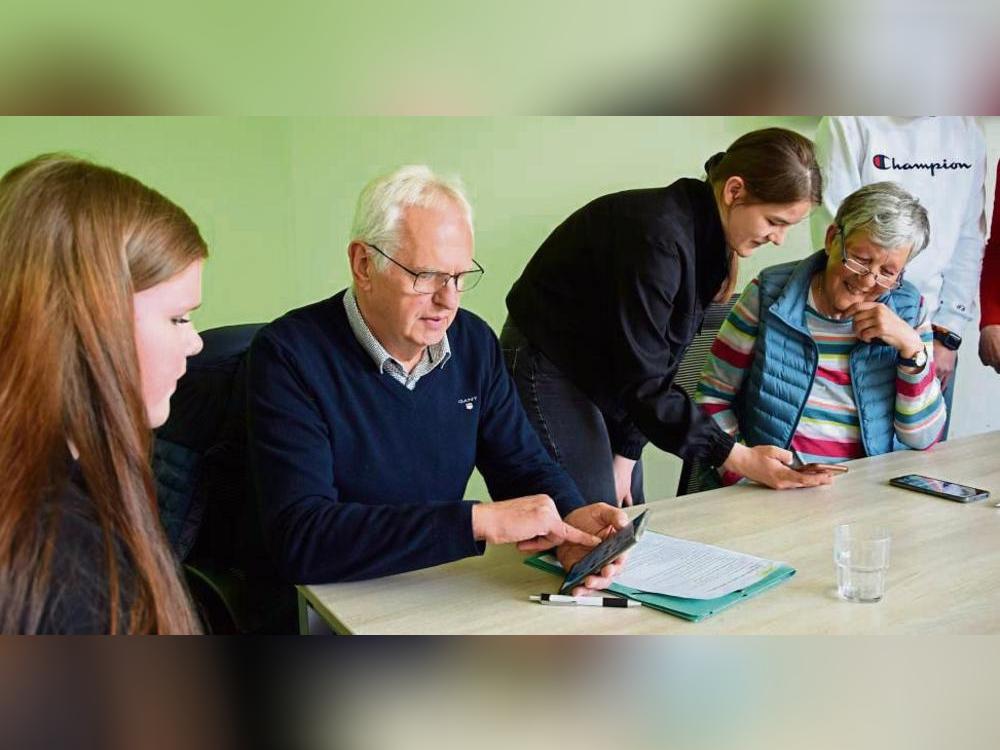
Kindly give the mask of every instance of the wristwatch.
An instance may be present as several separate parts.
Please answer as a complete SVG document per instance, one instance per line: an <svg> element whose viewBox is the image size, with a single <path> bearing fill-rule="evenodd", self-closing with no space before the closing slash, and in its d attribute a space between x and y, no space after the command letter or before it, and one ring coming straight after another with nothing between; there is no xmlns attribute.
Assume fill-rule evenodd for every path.
<svg viewBox="0 0 1000 750"><path fill-rule="evenodd" d="M927 351L925 347L921 347L917 353L911 358L907 358L899 355L897 359L897 364L907 367L915 368L921 370L926 366L928 359Z"/></svg>
<svg viewBox="0 0 1000 750"><path fill-rule="evenodd" d="M934 325L932 326L934 339L940 343L946 348L953 351L958 350L962 342L962 338L957 334L952 332L945 328Z"/></svg>

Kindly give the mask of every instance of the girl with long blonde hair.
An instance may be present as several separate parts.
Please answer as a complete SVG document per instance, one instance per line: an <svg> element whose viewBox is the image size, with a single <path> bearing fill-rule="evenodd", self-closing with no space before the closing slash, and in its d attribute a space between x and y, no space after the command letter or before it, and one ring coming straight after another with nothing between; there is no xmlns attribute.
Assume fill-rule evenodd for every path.
<svg viewBox="0 0 1000 750"><path fill-rule="evenodd" d="M208 249L192 219L170 200L125 174L68 156L44 154L12 169L0 180L0 588L0 632L196 633L200 628L158 518L150 461L152 429L167 420L170 396L190 357L202 347L188 315L200 303L201 269Z"/></svg>

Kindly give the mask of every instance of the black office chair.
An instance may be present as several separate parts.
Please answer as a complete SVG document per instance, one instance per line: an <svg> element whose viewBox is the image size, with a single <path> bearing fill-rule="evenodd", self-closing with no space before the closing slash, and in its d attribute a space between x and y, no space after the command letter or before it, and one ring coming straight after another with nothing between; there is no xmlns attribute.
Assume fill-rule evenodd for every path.
<svg viewBox="0 0 1000 750"><path fill-rule="evenodd" d="M171 413L167 423L157 430L153 460L161 519L174 551L183 562L188 586L207 633L297 633L296 601L293 587L278 581L264 545L259 512L246 470L245 404L246 400L245 355L251 341L262 324L244 324L203 331L204 350L188 361L188 368L171 401Z"/></svg>
<svg viewBox="0 0 1000 750"><path fill-rule="evenodd" d="M734 294L727 302L713 303L707 308L700 332L696 335L681 361L674 379L674 384L683 388L689 395L693 396L703 368L707 360L713 343L718 332L735 303L739 298L739 294ZM697 460L684 461L678 484L677 495L685 495L716 488L720 486L711 468Z"/></svg>

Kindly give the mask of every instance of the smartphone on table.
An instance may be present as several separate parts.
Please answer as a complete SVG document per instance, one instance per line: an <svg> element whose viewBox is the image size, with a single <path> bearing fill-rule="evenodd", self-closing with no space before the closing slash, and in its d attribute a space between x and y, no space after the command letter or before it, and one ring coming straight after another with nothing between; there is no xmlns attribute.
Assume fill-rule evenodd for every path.
<svg viewBox="0 0 1000 750"><path fill-rule="evenodd" d="M986 499L991 495L985 490L917 474L909 474L890 479L890 485L964 503Z"/></svg>
<svg viewBox="0 0 1000 750"><path fill-rule="evenodd" d="M559 591L560 594L568 594L585 580L588 575L599 574L603 567L614 560L637 543L641 537L646 527L648 512L644 511L634 519L631 524L612 534L606 539L595 547L569 570Z"/></svg>

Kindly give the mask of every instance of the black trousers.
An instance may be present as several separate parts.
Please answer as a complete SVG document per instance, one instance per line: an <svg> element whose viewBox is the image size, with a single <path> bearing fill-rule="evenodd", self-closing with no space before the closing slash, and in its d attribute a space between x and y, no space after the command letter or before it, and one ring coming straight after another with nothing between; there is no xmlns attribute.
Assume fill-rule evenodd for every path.
<svg viewBox="0 0 1000 750"><path fill-rule="evenodd" d="M591 400L583 393L540 351L531 344L508 317L503 327L500 340L507 367L513 377L528 418L551 456L566 470L587 502L602 501L617 506L612 460L613 456L608 430L603 414ZM644 503L642 464L639 460L633 470L631 491L634 504Z"/></svg>

